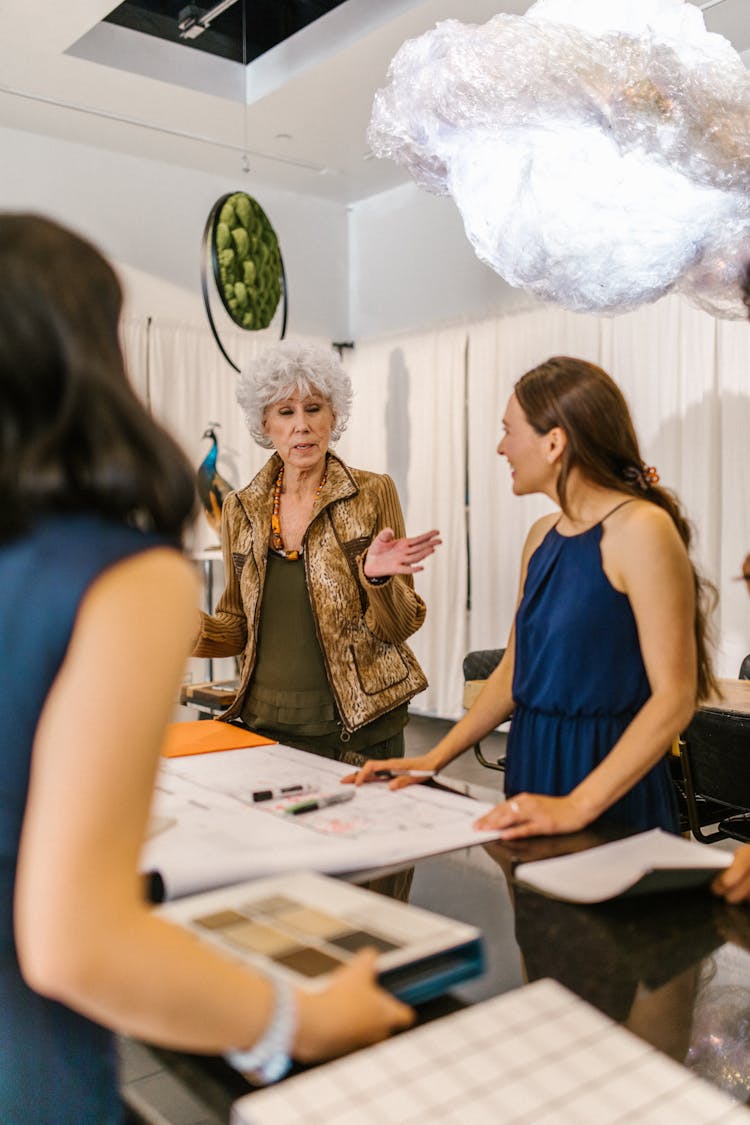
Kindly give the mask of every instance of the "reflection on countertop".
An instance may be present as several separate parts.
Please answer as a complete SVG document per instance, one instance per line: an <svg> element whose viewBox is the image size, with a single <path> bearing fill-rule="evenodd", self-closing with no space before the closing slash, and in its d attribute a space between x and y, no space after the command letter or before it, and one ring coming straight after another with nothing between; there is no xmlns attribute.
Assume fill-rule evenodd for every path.
<svg viewBox="0 0 750 1125"><path fill-rule="evenodd" d="M575 835L502 844L498 842L417 861L409 902L479 926L486 937L487 970L484 975L457 988L442 1004L432 1004L422 1018L432 1018L458 1005L475 1002L544 977L553 978L645 1040L744 1103L750 1096L750 908L731 907L704 890L635 896L593 906L571 905L514 885L511 872L517 863L571 852L605 842L613 836L589 830ZM238 1095L236 1074L227 1082L225 1103L217 1106L217 1091L222 1079L216 1061L159 1052L160 1064L178 1072L194 1097L211 1090L205 1100L220 1117Z"/></svg>

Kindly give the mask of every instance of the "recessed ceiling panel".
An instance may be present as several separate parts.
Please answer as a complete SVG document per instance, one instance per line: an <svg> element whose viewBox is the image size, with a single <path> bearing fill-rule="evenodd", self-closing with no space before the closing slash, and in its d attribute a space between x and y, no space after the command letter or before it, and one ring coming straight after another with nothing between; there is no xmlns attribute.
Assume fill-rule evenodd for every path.
<svg viewBox="0 0 750 1125"><path fill-rule="evenodd" d="M375 91L383 85L390 60L405 40L422 34L444 19L481 24L499 12L520 16L528 11L530 0L244 0L248 36L242 39L242 0L233 0L194 40L180 38L178 25L189 0L66 0L61 4L42 5L24 0L0 0L3 33L0 37L0 124L234 178L248 156L254 177L279 188L350 203L408 182L406 173L392 161L369 159L366 135ZM725 35L750 62L750 0L691 0L703 13L708 30ZM192 19L224 5L218 0L200 0Z"/></svg>
<svg viewBox="0 0 750 1125"><path fill-rule="evenodd" d="M217 0L203 0L198 4L188 3L184 0L124 0L103 21L238 62L249 63L340 5L346 0L235 0L225 5Z"/></svg>

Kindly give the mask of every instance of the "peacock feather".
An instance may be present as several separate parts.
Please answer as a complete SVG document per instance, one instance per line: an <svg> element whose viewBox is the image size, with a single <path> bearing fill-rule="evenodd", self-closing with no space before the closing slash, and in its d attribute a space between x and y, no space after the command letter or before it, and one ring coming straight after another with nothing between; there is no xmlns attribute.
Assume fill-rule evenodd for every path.
<svg viewBox="0 0 750 1125"><path fill-rule="evenodd" d="M214 427L218 427L219 423L210 423L208 428L203 432L202 439L211 439L212 445L197 470L197 487L209 524L220 538L221 532L221 512L224 500L229 492L235 489L217 470L218 440Z"/></svg>

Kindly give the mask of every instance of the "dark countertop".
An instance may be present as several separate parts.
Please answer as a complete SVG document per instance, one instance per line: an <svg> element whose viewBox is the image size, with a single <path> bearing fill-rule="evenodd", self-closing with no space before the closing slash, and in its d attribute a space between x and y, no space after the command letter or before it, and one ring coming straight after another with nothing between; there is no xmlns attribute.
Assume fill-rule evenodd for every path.
<svg viewBox="0 0 750 1125"><path fill-rule="evenodd" d="M589 907L560 902L507 882L507 876L515 864L575 850L602 842L602 837L590 831L563 838L490 845L425 861L437 867L432 880L444 887L442 907L430 892L424 902L420 894L426 872L418 872L411 901L450 913L453 881L465 882L463 863L482 874L473 875L468 884L484 884L483 906L474 906L475 890L466 895L467 912L460 915L483 926L491 959L489 972L467 999L475 1000L501 992L517 983L551 977L656 1047L742 1101L750 1099L750 908L729 906L705 890L635 896ZM489 911L494 900L506 901L509 925L497 927ZM509 984L514 953L517 960L518 979ZM483 911L483 920L471 916L476 908Z"/></svg>
<svg viewBox="0 0 750 1125"><path fill-rule="evenodd" d="M553 978L667 1054L742 1101L750 1099L750 908L728 906L704 890L627 898L595 906L577 906L553 900L513 884L510 874L515 863L581 849L602 842L604 837L590 831L566 837L530 840L509 845L494 843L418 861L409 902L479 925L485 936L488 968L484 975L420 1010L420 1020L432 1018L463 1004L481 1000L543 977ZM205 1121L228 1121L230 1103L249 1089L242 1078L221 1061L150 1049L162 1066L176 1075L214 1116L205 1116Z"/></svg>

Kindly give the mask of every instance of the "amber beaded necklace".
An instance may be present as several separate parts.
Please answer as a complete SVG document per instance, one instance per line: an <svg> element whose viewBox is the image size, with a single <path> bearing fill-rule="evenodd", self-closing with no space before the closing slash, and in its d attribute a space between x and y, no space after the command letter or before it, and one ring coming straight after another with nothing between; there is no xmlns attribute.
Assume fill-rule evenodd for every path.
<svg viewBox="0 0 750 1125"><path fill-rule="evenodd" d="M284 475L284 466L282 465L274 485L270 543L273 550L291 561L299 558L300 552L296 550L285 551L281 530L280 514L280 500L282 491ZM313 499L313 508L327 479L327 470L316 489Z"/></svg>

